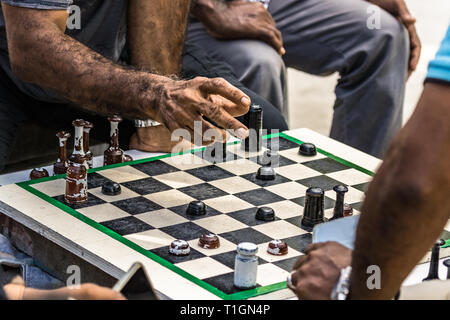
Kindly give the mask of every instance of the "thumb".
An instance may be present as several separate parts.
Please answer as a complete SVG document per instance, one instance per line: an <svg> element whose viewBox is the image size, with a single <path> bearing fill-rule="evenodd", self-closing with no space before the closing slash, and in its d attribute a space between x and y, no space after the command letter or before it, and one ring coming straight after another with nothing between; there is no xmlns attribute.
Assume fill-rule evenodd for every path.
<svg viewBox="0 0 450 320"><path fill-rule="evenodd" d="M398 11L399 17L402 23L407 27L408 27L416 23L416 18L413 17L410 13L404 2L400 2L399 5Z"/></svg>

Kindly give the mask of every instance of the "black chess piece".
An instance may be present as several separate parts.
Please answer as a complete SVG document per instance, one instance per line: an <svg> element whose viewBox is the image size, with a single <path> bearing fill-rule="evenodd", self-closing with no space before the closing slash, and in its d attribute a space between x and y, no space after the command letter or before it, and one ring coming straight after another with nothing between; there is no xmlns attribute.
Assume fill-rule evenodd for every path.
<svg viewBox="0 0 450 320"><path fill-rule="evenodd" d="M273 150L266 150L263 155L258 156L257 163L263 166L277 167L279 163L280 156L279 156L278 152L277 152Z"/></svg>
<svg viewBox="0 0 450 320"><path fill-rule="evenodd" d="M269 207L260 207L262 208L258 208L255 218L258 220L263 221L274 221L275 219L275 213L273 209Z"/></svg>
<svg viewBox="0 0 450 320"><path fill-rule="evenodd" d="M102 193L109 196L115 196L120 194L121 192L121 186L117 183L109 181L107 182L105 182L102 186Z"/></svg>
<svg viewBox="0 0 450 320"><path fill-rule="evenodd" d="M311 143L303 143L299 148L299 154L303 156L306 156L311 157L316 155L317 153L317 151L315 145Z"/></svg>
<svg viewBox="0 0 450 320"><path fill-rule="evenodd" d="M196 216L206 215L206 205L201 201L193 201L189 203L189 204L186 211L186 214Z"/></svg>
<svg viewBox="0 0 450 320"><path fill-rule="evenodd" d="M275 170L272 167L268 166L263 166L259 168L257 173L256 176L257 179L265 181L271 180L275 180L276 176Z"/></svg>
<svg viewBox="0 0 450 320"><path fill-rule="evenodd" d="M344 217L344 199L345 193L349 192L348 191L348 189L346 186L342 185L338 185L333 188L333 189L336 193L336 200L334 209L333 216L330 220L333 220L338 219Z"/></svg>
<svg viewBox="0 0 450 320"><path fill-rule="evenodd" d="M438 270L439 272L439 257L440 247L444 245L445 241L441 239L440 238L435 244L432 249L429 272L427 277L423 279L423 281L427 281L432 280L439 279Z"/></svg>
<svg viewBox="0 0 450 320"><path fill-rule="evenodd" d="M316 187L311 187L306 191L306 195L304 211L303 216L301 223L302 227L307 230L311 232L314 226L323 222L327 220L324 217L324 193L323 189Z"/></svg>
<svg viewBox="0 0 450 320"><path fill-rule="evenodd" d="M246 125L249 130L249 137L242 142L241 146L245 151L249 152L253 152L260 151L262 146L262 131L263 111L261 106L257 105L252 105L250 108L248 114L244 115L244 119L243 123Z"/></svg>
<svg viewBox="0 0 450 320"><path fill-rule="evenodd" d="M443 263L446 268L447 266L447 280L450 280L450 259L448 259L443 262Z"/></svg>

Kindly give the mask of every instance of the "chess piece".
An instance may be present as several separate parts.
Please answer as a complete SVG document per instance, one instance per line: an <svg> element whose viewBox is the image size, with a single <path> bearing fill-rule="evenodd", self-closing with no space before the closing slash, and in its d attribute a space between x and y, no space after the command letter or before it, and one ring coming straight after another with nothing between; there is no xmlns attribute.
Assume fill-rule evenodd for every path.
<svg viewBox="0 0 450 320"><path fill-rule="evenodd" d="M303 217L301 223L302 227L311 232L314 226L321 223L325 221L324 214L324 192L321 188L315 187L310 187L306 192L306 197L304 210Z"/></svg>
<svg viewBox="0 0 450 320"><path fill-rule="evenodd" d="M198 216L205 215L206 213L206 205L201 201L194 201L190 202L186 210L186 214L189 215Z"/></svg>
<svg viewBox="0 0 450 320"><path fill-rule="evenodd" d="M349 192L348 191L348 187L342 185L338 185L333 188L333 189L336 193L336 200L334 209L333 216L330 220L333 220L338 219L344 217L344 199L345 193Z"/></svg>
<svg viewBox="0 0 450 320"><path fill-rule="evenodd" d="M198 245L202 248L207 249L215 249L220 247L220 241L217 235L211 233L209 234L204 234L200 237Z"/></svg>
<svg viewBox="0 0 450 320"><path fill-rule="evenodd" d="M74 148L72 153L69 157L68 160L69 164L71 163L75 163L83 165L88 169L89 169L87 162L86 156L84 152L83 145L83 130L85 122L85 121L81 119L77 119L72 122L72 126L73 125L75 129L74 142Z"/></svg>
<svg viewBox="0 0 450 320"><path fill-rule="evenodd" d="M258 169L256 176L257 179L265 181L274 180L275 180L276 176L275 170L272 167L264 166Z"/></svg>
<svg viewBox="0 0 450 320"><path fill-rule="evenodd" d="M133 159L130 155L124 154L123 157L123 162L129 162L133 161Z"/></svg>
<svg viewBox="0 0 450 320"><path fill-rule="evenodd" d="M258 164L263 165L261 166L277 167L279 164L280 155L275 151L271 150L266 150L263 155L259 156L258 159Z"/></svg>
<svg viewBox="0 0 450 320"><path fill-rule="evenodd" d="M446 268L447 266L447 280L450 280L450 259L448 259L443 262L443 263Z"/></svg>
<svg viewBox="0 0 450 320"><path fill-rule="evenodd" d="M262 108L258 105L252 105L249 110L249 111L244 117L244 121L242 122L246 125L249 130L249 136L242 142L241 146L245 151L249 152L253 152L260 151L262 146L262 126L263 112Z"/></svg>
<svg viewBox="0 0 450 320"><path fill-rule="evenodd" d="M344 217L352 216L353 214L353 208L350 204L344 203L344 213L343 211Z"/></svg>
<svg viewBox="0 0 450 320"><path fill-rule="evenodd" d="M67 156L67 140L71 137L70 133L63 131L59 131L56 135L59 141L59 156L53 167L55 175L64 174L67 172L68 165Z"/></svg>
<svg viewBox="0 0 450 320"><path fill-rule="evenodd" d="M109 181L106 181L102 186L102 193L109 196L115 196L120 194L121 192L121 186L117 183Z"/></svg>
<svg viewBox="0 0 450 320"><path fill-rule="evenodd" d="M423 279L423 281L427 281L437 279L439 279L439 273L438 275L439 267L439 257L440 247L444 245L445 241L441 239L434 244L434 245L432 249L429 272L427 277Z"/></svg>
<svg viewBox="0 0 450 320"><path fill-rule="evenodd" d="M83 147L89 168L93 168L93 154L90 150L90 142L89 137L91 129L95 126L91 123L92 122L85 121L83 131Z"/></svg>
<svg viewBox="0 0 450 320"><path fill-rule="evenodd" d="M258 251L258 246L253 243L246 242L240 243L237 247L237 254L235 258L234 285L236 287L239 289L250 289L256 287L257 282L258 257L255 255Z"/></svg>
<svg viewBox="0 0 450 320"><path fill-rule="evenodd" d="M268 246L267 251L269 254L278 256L285 255L288 253L288 246L285 241L279 240L273 240L269 242Z"/></svg>
<svg viewBox="0 0 450 320"><path fill-rule="evenodd" d="M30 180L34 180L43 178L48 177L49 177L49 173L48 172L45 168L34 168L30 173Z"/></svg>
<svg viewBox="0 0 450 320"><path fill-rule="evenodd" d="M69 166L67 170L66 180L65 199L67 203L72 204L82 203L88 201L87 184L87 169L85 165L73 162L69 162Z"/></svg>
<svg viewBox="0 0 450 320"><path fill-rule="evenodd" d="M317 151L315 145L310 143L303 143L299 148L299 154L303 156L311 157L316 155L317 153Z"/></svg>
<svg viewBox="0 0 450 320"><path fill-rule="evenodd" d="M175 256L186 256L190 254L190 247L188 242L184 240L174 240L169 247L169 253Z"/></svg>
<svg viewBox="0 0 450 320"><path fill-rule="evenodd" d="M264 221L274 221L275 219L275 214L273 209L268 207L262 207L258 209L255 217L257 220Z"/></svg>
<svg viewBox="0 0 450 320"><path fill-rule="evenodd" d="M119 139L118 135L119 133L118 126L122 119L120 116L116 115L107 118L110 123L111 128L110 135L110 145L108 149L104 153L104 166L120 163L123 163L124 159L123 157L124 153L122 149L120 149L119 144Z"/></svg>

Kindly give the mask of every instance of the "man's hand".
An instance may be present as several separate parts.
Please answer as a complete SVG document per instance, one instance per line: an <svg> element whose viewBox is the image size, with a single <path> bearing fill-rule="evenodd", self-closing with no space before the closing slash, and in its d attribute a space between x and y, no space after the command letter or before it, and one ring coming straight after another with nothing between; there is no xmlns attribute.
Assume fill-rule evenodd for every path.
<svg viewBox="0 0 450 320"><path fill-rule="evenodd" d="M411 48L409 67L408 77L416 70L419 60L421 52L421 43L416 30L415 25L416 20L410 13L408 9L404 0L370 0L368 1L376 5L377 5L390 13L400 21L404 24L409 34L410 40L410 50Z"/></svg>
<svg viewBox="0 0 450 320"><path fill-rule="evenodd" d="M189 132L192 142L199 144L209 144L215 141L226 141L228 137L226 130L231 130L239 139L245 139L248 135L248 129L240 122L234 118L246 114L249 110L251 102L250 98L241 91L230 84L225 80L221 78L208 79L206 78L198 77L194 79L186 81L172 81L166 82L161 86L159 98L157 97L159 109L155 118L155 120L163 123L172 132L177 129L185 129ZM201 122L202 132L194 129L194 122ZM205 137L206 130L212 130L208 133L213 133L214 137L210 138ZM203 118L203 116L225 129L220 129L208 121Z"/></svg>
<svg viewBox="0 0 450 320"><path fill-rule="evenodd" d="M292 275L292 283L295 287L295 292L299 299L312 300L329 300L331 293L339 278L341 269L345 268L351 264L351 259L352 251L336 242L315 243L306 249L305 255L300 257L294 266L294 271Z"/></svg>
<svg viewBox="0 0 450 320"><path fill-rule="evenodd" d="M205 25L209 33L214 37L218 39L256 39L264 41L270 45L281 55L285 54L281 32L277 28L274 20L262 3L258 2L234 1L226 3L221 3L216 0L197 0L193 12L198 19Z"/></svg>

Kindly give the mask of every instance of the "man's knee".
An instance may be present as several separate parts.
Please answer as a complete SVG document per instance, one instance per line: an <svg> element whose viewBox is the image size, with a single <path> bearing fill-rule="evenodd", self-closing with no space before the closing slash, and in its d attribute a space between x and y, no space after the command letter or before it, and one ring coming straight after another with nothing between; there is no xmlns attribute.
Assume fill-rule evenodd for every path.
<svg viewBox="0 0 450 320"><path fill-rule="evenodd" d="M248 73L262 77L267 81L271 78L276 78L278 82L280 78L284 75L285 71L285 66L283 61L281 57L273 48L266 44L262 42L258 41L250 41L242 55L242 63L248 66Z"/></svg>

